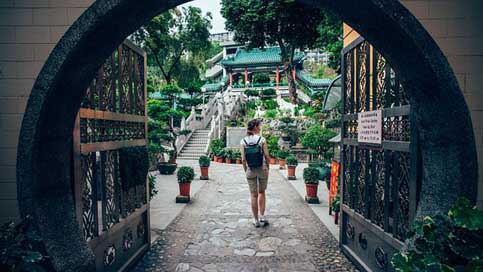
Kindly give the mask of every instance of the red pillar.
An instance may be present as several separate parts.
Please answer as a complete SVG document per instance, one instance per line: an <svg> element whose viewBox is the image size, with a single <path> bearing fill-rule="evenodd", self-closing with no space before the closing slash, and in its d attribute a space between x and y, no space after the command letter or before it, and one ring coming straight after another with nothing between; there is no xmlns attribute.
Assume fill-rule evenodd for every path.
<svg viewBox="0 0 483 272"><path fill-rule="evenodd" d="M279 89L280 77L280 73L278 65L276 68L276 88L278 92Z"/></svg>
<svg viewBox="0 0 483 272"><path fill-rule="evenodd" d="M245 69L245 88L249 87L248 86L248 71L246 67Z"/></svg>
<svg viewBox="0 0 483 272"><path fill-rule="evenodd" d="M230 88L232 88L233 80L233 73L231 72L229 72L229 84Z"/></svg>

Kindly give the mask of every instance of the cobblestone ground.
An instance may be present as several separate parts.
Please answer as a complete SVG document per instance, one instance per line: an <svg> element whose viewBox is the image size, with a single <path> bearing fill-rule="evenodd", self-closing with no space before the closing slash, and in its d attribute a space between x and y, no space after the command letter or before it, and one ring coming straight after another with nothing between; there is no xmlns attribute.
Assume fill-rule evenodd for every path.
<svg viewBox="0 0 483 272"><path fill-rule="evenodd" d="M210 179L193 199L192 204L188 205L160 235L159 239L154 243L151 249L133 271L203 271L207 272L218 271L305 271L356 271L352 264L340 253L337 242L327 229L277 170L271 168L267 197L267 219L271 222L267 227L255 228L251 223L251 218L248 187L245 180L242 167L238 165L214 164L210 167Z"/></svg>

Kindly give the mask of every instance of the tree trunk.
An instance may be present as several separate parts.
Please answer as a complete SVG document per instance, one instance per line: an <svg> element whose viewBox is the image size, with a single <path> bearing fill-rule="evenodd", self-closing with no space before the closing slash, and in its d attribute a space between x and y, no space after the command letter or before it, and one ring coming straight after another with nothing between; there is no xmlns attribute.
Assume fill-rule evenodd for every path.
<svg viewBox="0 0 483 272"><path fill-rule="evenodd" d="M292 104L297 104L297 94L295 80L293 76L292 71L293 67L290 60L285 60L284 63L285 74L287 78L288 84L288 88L290 97Z"/></svg>

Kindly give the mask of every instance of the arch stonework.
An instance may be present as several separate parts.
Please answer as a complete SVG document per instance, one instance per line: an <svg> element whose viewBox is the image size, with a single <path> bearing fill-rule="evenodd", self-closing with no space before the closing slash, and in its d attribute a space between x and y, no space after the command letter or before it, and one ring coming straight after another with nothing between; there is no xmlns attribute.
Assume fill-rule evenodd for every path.
<svg viewBox="0 0 483 272"><path fill-rule="evenodd" d="M32 214L38 221L41 233L56 268L62 271L92 271L94 266L93 255L82 237L80 228L76 220L71 182L72 131L76 114L85 91L95 73L112 51L131 33L152 17L187 0L160 1L156 0L106 0L95 2L70 28L52 52L36 81L29 98L20 133L17 162L18 199L22 215ZM318 0L300 0L309 5L318 5L328 8L338 14L381 52L390 62L403 79L402 83L411 95L411 101L416 113L422 162L422 188L418 211L419 216L446 210L458 196L464 195L475 202L477 189L477 163L474 136L469 111L453 72L441 50L415 17L398 1L392 0Z"/></svg>

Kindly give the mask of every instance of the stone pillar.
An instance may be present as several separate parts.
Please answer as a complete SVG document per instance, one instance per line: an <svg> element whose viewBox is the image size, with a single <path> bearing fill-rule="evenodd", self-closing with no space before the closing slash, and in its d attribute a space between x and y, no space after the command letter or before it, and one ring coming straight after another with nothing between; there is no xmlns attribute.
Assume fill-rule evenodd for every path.
<svg viewBox="0 0 483 272"><path fill-rule="evenodd" d="M248 72L247 68L245 68L245 72L244 73L245 77L244 80L245 88L249 87L248 86Z"/></svg>
<svg viewBox="0 0 483 272"><path fill-rule="evenodd" d="M276 88L277 92L279 90L280 78L280 71L278 65L276 68Z"/></svg>
<svg viewBox="0 0 483 272"><path fill-rule="evenodd" d="M231 70L229 73L229 87L232 88L233 82L233 73Z"/></svg>

